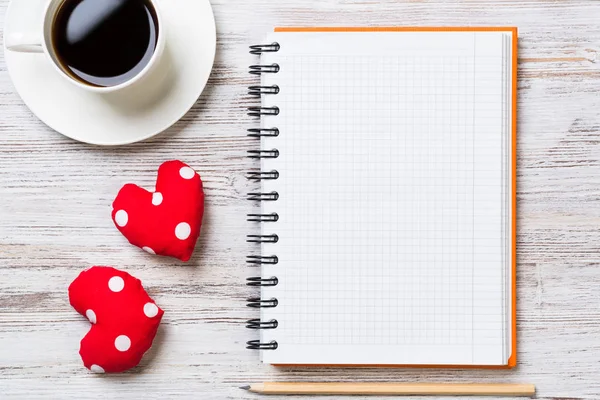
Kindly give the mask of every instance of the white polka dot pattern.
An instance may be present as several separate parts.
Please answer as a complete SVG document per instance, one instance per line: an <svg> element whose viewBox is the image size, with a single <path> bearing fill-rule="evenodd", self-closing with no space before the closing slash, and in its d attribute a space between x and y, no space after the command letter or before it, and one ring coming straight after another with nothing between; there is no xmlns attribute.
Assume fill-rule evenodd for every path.
<svg viewBox="0 0 600 400"><path fill-rule="evenodd" d="M152 204L156 206L160 205L163 201L163 195L159 192L154 192L152 196Z"/></svg>
<svg viewBox="0 0 600 400"><path fill-rule="evenodd" d="M124 287L124 281L121 277L117 276L111 277L108 283L109 289L114 292L120 292Z"/></svg>
<svg viewBox="0 0 600 400"><path fill-rule="evenodd" d="M101 366L94 364L90 367L91 372L96 373L102 374L106 372L105 371Z"/></svg>
<svg viewBox="0 0 600 400"><path fill-rule="evenodd" d="M115 347L118 351L124 352L128 350L131 346L131 342L130 338L125 335L121 335L116 338L114 343Z"/></svg>
<svg viewBox="0 0 600 400"><path fill-rule="evenodd" d="M164 162L159 168L157 180L151 189L147 190L132 183L122 187L113 203L112 216L114 224L131 245L138 247L152 255L173 257L183 261L189 261L196 246L203 219L205 198L202 180L200 174L188 165L178 160Z"/></svg>
<svg viewBox="0 0 600 400"><path fill-rule="evenodd" d="M141 248L143 249L143 250L150 254L154 255L156 254L155 252L152 248L145 246Z"/></svg>
<svg viewBox="0 0 600 400"><path fill-rule="evenodd" d="M86 312L86 316L88 319L92 324L96 324L97 320L97 319L96 315L94 311L90 309L89 308Z"/></svg>
<svg viewBox="0 0 600 400"><path fill-rule="evenodd" d="M185 166L187 167L182 167L179 172L181 177L187 180L188 180L192 179L195 175L196 174L194 170L192 168Z"/></svg>
<svg viewBox="0 0 600 400"><path fill-rule="evenodd" d="M157 306L153 303L149 303L151 302L147 303L146 303L143 308L144 313L148 318L152 318L158 315L159 310Z"/></svg>
<svg viewBox="0 0 600 400"><path fill-rule="evenodd" d="M190 236L191 232L191 228L189 224L184 222L177 224L175 231L175 235L178 239L183 240L185 240Z"/></svg>
<svg viewBox="0 0 600 400"><path fill-rule="evenodd" d="M115 221L119 227L124 227L127 225L128 221L128 215L126 211L124 210L118 210L115 215Z"/></svg>
<svg viewBox="0 0 600 400"><path fill-rule="evenodd" d="M136 366L142 357L150 348L164 312L147 293L140 280L126 272L107 266L95 266L81 272L77 278L69 285L68 294L70 303L82 316L90 321L89 330L85 337L80 341L79 353L86 369L96 373L112 373L125 371ZM169 228L171 241L176 243L180 242L173 236L174 225ZM146 209L153 208L146 193L144 200ZM156 244L151 246L159 249ZM178 173L179 166L174 172Z"/></svg>

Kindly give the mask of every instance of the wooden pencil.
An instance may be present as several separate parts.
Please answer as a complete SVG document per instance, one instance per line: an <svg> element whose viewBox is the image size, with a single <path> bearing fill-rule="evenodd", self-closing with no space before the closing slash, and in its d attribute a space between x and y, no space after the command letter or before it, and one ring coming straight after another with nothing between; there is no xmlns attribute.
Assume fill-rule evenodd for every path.
<svg viewBox="0 0 600 400"><path fill-rule="evenodd" d="M361 383L327 382L323 383L305 382L265 382L242 387L241 388L258 394L301 395L451 395L457 395L466 396L470 395L487 396L533 396L535 392L535 386L530 384L484 383Z"/></svg>

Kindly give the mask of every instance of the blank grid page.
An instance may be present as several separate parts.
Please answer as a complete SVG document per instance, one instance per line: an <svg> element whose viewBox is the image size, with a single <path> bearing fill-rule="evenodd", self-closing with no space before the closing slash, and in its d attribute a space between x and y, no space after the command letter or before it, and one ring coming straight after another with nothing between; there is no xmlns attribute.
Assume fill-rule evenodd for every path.
<svg viewBox="0 0 600 400"><path fill-rule="evenodd" d="M263 267L263 277L278 276L279 285L263 289L262 298L278 298L278 307L261 311L263 320L277 319L279 328L262 332L262 341L277 340L278 350L262 352L265 363L324 364L506 364L507 231L508 128L506 40L503 33L446 32L404 33L280 33L271 38L282 46L279 52L263 56L262 64L279 63L281 72L263 76L263 85L279 84L280 94L264 97L263 105L281 107L279 116L262 118L263 127L279 127L280 136L263 140L263 149L279 149L279 158L263 161L263 171L279 170L280 179L263 182L263 192L278 191L279 201L263 203L263 213L278 212L279 222L263 224L263 234L278 233L279 243L263 245L263 255L278 255L279 264Z"/></svg>

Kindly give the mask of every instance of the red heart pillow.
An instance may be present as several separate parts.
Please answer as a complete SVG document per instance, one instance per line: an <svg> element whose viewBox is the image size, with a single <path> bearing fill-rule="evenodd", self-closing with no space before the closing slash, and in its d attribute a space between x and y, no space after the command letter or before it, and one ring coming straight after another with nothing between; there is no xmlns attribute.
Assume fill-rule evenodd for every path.
<svg viewBox="0 0 600 400"><path fill-rule="evenodd" d="M202 182L200 176L191 168L180 161L169 161L162 164L159 169L155 192L150 192L133 184L127 184L121 189L113 203L112 218L117 228L132 244L152 254L175 257L183 261L188 261L193 253L200 232L204 209L204 195Z"/></svg>
<svg viewBox="0 0 600 400"><path fill-rule="evenodd" d="M151 346L161 320L163 312L146 293L140 281L129 274L110 267L93 267L82 272L71 284L68 289L70 303L77 312L87 317L92 324L90 331L80 342L80 354L85 367L96 373L113 372L121 372L137 366L144 354Z"/></svg>

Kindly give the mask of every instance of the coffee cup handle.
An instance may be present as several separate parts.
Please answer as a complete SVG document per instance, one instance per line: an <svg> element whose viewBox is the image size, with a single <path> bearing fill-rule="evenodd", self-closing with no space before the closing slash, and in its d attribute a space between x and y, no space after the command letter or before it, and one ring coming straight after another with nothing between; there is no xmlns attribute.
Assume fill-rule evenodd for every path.
<svg viewBox="0 0 600 400"><path fill-rule="evenodd" d="M41 36L31 33L24 33L16 32L11 34L7 35L6 42L6 48L12 51L26 53L43 53L44 51L42 44Z"/></svg>

